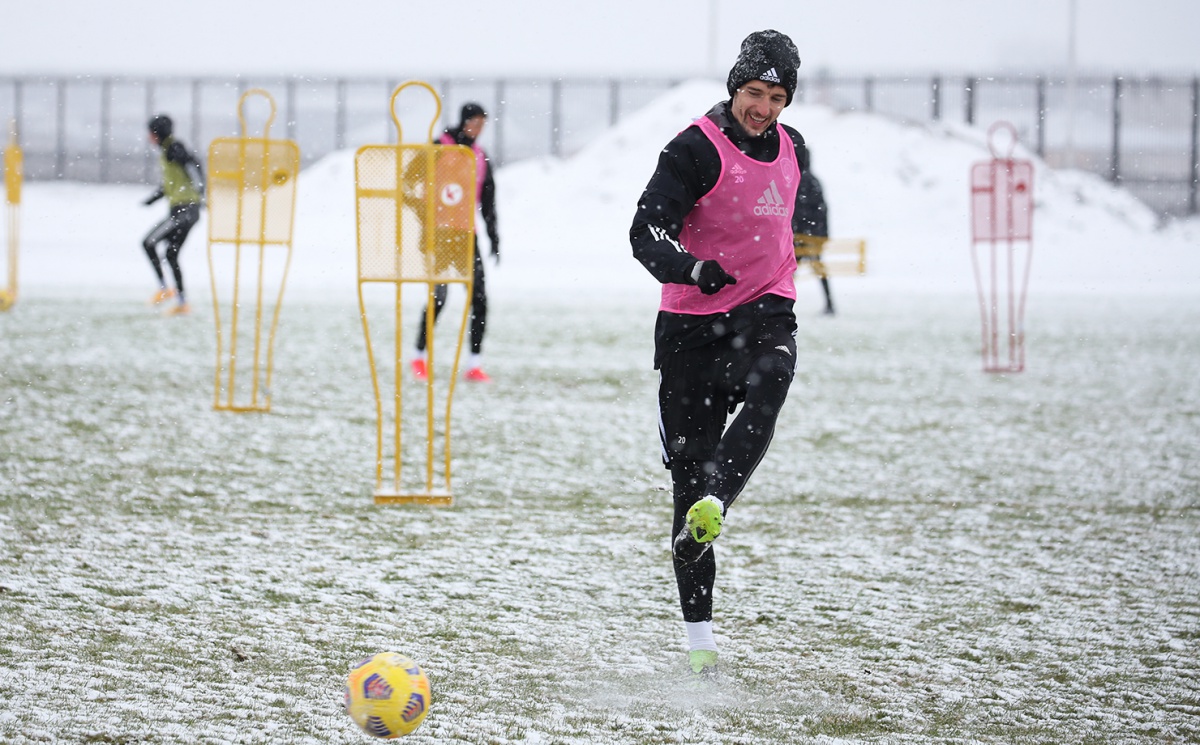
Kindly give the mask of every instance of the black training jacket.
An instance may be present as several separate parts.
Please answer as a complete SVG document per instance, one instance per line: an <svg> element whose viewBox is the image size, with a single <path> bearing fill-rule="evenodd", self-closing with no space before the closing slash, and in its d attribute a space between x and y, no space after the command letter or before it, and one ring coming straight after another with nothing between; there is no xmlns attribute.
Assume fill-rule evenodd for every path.
<svg viewBox="0 0 1200 745"><path fill-rule="evenodd" d="M828 216L828 211L819 179L809 170L804 173L799 185L796 201L796 208L793 216L792 227L794 232L810 236L829 237Z"/></svg>
<svg viewBox="0 0 1200 745"><path fill-rule="evenodd" d="M683 250L679 240L687 216L698 201L714 188L720 176L721 162L716 148L698 126L692 124L672 140L661 151L657 166L640 199L630 233L633 254L660 283L694 284L690 276L697 259ZM762 301L724 313L698 316L660 312L656 326L656 368L663 354L702 345L720 336L745 330L765 313L790 312L791 300L769 296ZM768 163L776 158L781 144L777 128L771 127L762 136L752 137L733 119L729 111L730 100L716 105L706 114L742 153L755 160ZM806 163L804 138L789 125L781 125L796 150L798 164Z"/></svg>

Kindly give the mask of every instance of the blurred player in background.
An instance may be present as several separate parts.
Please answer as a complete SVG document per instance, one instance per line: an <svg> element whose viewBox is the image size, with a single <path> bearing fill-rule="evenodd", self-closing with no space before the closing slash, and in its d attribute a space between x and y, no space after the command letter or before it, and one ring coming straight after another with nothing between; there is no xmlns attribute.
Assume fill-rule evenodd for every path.
<svg viewBox="0 0 1200 745"><path fill-rule="evenodd" d="M143 246L159 281L159 289L152 298L153 304L160 304L174 297L178 302L167 313L179 315L190 313L190 307L186 300L182 273L178 259L180 251L189 233L198 220L204 195L205 182L202 166L192 153L173 134L173 122L167 115L159 114L152 118L148 125L150 141L160 149L161 185L143 204L150 205L164 197L168 200L169 215L149 232L143 241ZM174 290L167 287L158 252L159 243L166 243L164 255L173 273Z"/></svg>
<svg viewBox="0 0 1200 745"><path fill-rule="evenodd" d="M477 141L487 121L487 112L478 103L467 103L461 108L459 125L445 130L435 144L468 146L473 150L476 160L476 172L477 204L482 215L491 246L491 255L498 266L500 256L495 201L495 188L490 161L486 153ZM478 236L476 236L470 326L470 351L465 379L475 382L490 382L490 377L482 370L482 349L487 320L488 305L483 262L479 250ZM422 381L427 378L426 336L425 309L422 312L417 334L416 355L411 364L414 376ZM444 283L435 286L434 309L435 320L440 314L446 302L448 288Z"/></svg>
<svg viewBox="0 0 1200 745"><path fill-rule="evenodd" d="M819 278L825 297L825 315L835 314L827 271L820 258L822 249L829 236L827 205L820 182L811 169L811 152L806 148L802 154L801 168L803 175L796 199L796 209L793 218L793 228L797 261L811 261L815 276Z"/></svg>

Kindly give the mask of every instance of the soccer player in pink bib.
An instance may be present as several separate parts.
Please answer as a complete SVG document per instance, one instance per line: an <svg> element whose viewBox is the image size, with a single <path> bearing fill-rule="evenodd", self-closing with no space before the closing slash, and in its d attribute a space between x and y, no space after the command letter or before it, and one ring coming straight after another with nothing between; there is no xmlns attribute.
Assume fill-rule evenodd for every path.
<svg viewBox="0 0 1200 745"><path fill-rule="evenodd" d="M671 471L674 503L673 560L694 674L706 676L716 673L717 651L712 628L712 593L717 569L712 542L721 534L724 518L768 448L796 367L795 267L792 226L805 145L799 132L776 121L796 90L800 59L793 41L782 33L769 29L748 35L726 82L730 99L719 103L666 145L640 201L630 233L633 254L663 286L655 333L655 368L660 371L659 425L664 465ZM727 418L738 411L726 430Z"/></svg>
<svg viewBox="0 0 1200 745"><path fill-rule="evenodd" d="M444 145L463 145L471 148L476 158L476 183L477 205L482 216L490 243L490 252L497 266L500 260L494 182L490 159L478 142L487 120L487 113L479 103L469 102L462 107L459 126L447 129L435 142ZM470 349L465 380L486 383L492 381L482 368L483 341L487 323L488 305L483 262L476 234L469 334ZM417 328L416 357L410 362L414 376L421 381L427 379L426 337L427 329L424 319L427 311L423 310ZM447 285L435 285L434 304L435 321L444 308L447 298Z"/></svg>

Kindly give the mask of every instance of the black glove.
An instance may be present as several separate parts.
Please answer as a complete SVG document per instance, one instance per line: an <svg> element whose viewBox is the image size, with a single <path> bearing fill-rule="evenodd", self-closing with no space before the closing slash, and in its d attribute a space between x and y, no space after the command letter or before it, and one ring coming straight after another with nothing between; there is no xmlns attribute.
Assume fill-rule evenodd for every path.
<svg viewBox="0 0 1200 745"><path fill-rule="evenodd" d="M157 201L164 196L162 190L158 190L143 202L144 205L151 205Z"/></svg>
<svg viewBox="0 0 1200 745"><path fill-rule="evenodd" d="M726 273L716 260L704 260L699 262L700 266L699 274L696 283L703 294L710 295L715 294L727 285L737 284L737 279Z"/></svg>
<svg viewBox="0 0 1200 745"><path fill-rule="evenodd" d="M494 259L496 264L499 265L499 243L500 241L498 231L496 218L493 212L487 212L484 217L487 235L491 246L490 254Z"/></svg>

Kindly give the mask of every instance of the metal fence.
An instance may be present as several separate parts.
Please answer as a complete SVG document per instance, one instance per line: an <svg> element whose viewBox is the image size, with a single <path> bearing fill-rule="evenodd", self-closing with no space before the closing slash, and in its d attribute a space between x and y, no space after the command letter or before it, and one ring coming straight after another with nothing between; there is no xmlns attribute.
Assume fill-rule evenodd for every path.
<svg viewBox="0 0 1200 745"><path fill-rule="evenodd" d="M997 120L1007 120L1016 126L1020 140L1052 166L1086 169L1122 185L1163 216L1197 215L1200 180L1200 78L1084 78L1069 84L1064 80L1035 76L986 77L982 76L940 77L926 78L830 78L807 81L807 101L827 104L838 109L876 112L907 121L946 120L986 126Z"/></svg>
<svg viewBox="0 0 1200 745"><path fill-rule="evenodd" d="M945 120L984 125L1003 118L1016 126L1022 141L1052 165L1088 169L1124 186L1162 215L1197 215L1200 178L1200 78L1086 78L1069 85L1064 80L1038 76L822 77L802 78L795 100L849 110L873 112L911 122ZM169 112L181 137L199 150L213 138L238 134L237 101L246 90L261 86L276 95L280 111L272 135L298 141L306 165L336 150L395 140L390 114L383 105L400 80L380 78L172 78L0 76L0 123L15 119L24 150L27 179L147 183L157 180L155 157L146 140L146 122L154 113ZM458 108L468 100L480 101L492 116L483 141L498 164L544 155L568 156L609 127L679 82L671 79L449 78L431 81L446 101L443 119L455 119Z"/></svg>

